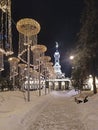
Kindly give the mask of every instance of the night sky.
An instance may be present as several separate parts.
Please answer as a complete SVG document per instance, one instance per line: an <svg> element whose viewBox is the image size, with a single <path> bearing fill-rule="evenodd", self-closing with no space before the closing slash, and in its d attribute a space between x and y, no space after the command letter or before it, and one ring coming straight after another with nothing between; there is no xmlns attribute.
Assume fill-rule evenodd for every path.
<svg viewBox="0 0 98 130"><path fill-rule="evenodd" d="M53 63L54 61L54 57L53 57L55 50L55 42L57 41L59 44L59 51L61 55L60 61L62 68L62 72L64 72L66 76L69 76L70 68L70 66L67 59L66 58L66 54L69 50L75 46L76 36L80 29L80 20L81 14L83 10L84 5L83 0L12 0L12 16L13 22L12 27L13 25L13 44L14 52L17 53L18 39L18 33L15 25L18 21L19 20L23 18L30 18L34 19L39 22L40 26L41 26L41 30L38 35L38 44L42 44L47 46L47 52L44 54L51 56Z"/></svg>

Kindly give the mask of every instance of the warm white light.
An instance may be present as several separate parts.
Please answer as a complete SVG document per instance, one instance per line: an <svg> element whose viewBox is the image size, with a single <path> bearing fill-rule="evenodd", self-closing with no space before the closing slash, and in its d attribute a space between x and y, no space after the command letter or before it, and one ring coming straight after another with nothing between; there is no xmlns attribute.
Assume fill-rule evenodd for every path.
<svg viewBox="0 0 98 130"><path fill-rule="evenodd" d="M65 86L65 82L62 82L62 86Z"/></svg>
<svg viewBox="0 0 98 130"><path fill-rule="evenodd" d="M58 86L58 82L55 82L55 86Z"/></svg>
<svg viewBox="0 0 98 130"><path fill-rule="evenodd" d="M89 75L90 78L92 78L92 75Z"/></svg>
<svg viewBox="0 0 98 130"><path fill-rule="evenodd" d="M74 58L74 56L70 56L70 60L73 60Z"/></svg>

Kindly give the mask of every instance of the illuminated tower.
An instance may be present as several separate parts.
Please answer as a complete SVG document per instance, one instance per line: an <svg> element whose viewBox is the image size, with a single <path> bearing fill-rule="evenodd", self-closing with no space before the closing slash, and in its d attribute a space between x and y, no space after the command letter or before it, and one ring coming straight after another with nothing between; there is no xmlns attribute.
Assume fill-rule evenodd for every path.
<svg viewBox="0 0 98 130"><path fill-rule="evenodd" d="M56 74L56 78L62 78L62 74L60 62L60 54L58 50L58 42L56 42L56 52L54 54L55 62L54 66L54 70Z"/></svg>

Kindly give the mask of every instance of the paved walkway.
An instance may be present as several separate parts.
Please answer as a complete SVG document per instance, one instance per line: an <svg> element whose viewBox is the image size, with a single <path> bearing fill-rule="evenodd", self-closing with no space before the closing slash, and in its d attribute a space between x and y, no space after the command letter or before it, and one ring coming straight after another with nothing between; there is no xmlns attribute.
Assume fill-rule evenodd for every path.
<svg viewBox="0 0 98 130"><path fill-rule="evenodd" d="M83 123L81 121L79 117L80 117L79 108L78 109L78 104L75 103L72 97L67 97L67 91L66 94L62 92L58 92L54 93L54 92L49 96L49 100L47 104L46 102L46 106L43 109L39 114L34 122L33 123L32 119L30 120L31 124L28 129L29 130L86 130ZM32 116L33 118L33 115Z"/></svg>

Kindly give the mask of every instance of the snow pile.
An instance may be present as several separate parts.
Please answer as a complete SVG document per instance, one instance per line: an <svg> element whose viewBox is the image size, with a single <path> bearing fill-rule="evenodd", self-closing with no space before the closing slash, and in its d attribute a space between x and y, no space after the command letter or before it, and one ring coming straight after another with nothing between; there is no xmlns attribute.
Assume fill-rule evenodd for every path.
<svg viewBox="0 0 98 130"><path fill-rule="evenodd" d="M58 97L58 96L63 97L71 97L76 95L79 94L79 91L75 91L74 89L70 90L64 91L66 90L62 91L52 91L52 94Z"/></svg>
<svg viewBox="0 0 98 130"><path fill-rule="evenodd" d="M0 130L22 130L23 127L23 130L25 130L28 124L24 123L24 119L26 122L27 118L29 120L29 116L33 114L33 115L37 113L36 111L36 109L37 111L36 106L41 107L40 105L43 104L44 100L45 100L44 96L41 96L41 99L38 95L39 93L38 91L34 91L30 92L30 102L27 101L28 94L26 93L28 92L13 91L10 91L6 92L1 92L0 95ZM29 123L29 121L27 122Z"/></svg>
<svg viewBox="0 0 98 130"><path fill-rule="evenodd" d="M80 112L81 117L80 115L80 118L83 122L85 125L86 130L98 130L98 94L97 94L93 96L88 98L88 102L84 104L82 102L79 106Z"/></svg>
<svg viewBox="0 0 98 130"><path fill-rule="evenodd" d="M69 91L66 95L68 97L74 96L80 93L78 92L80 91L76 91L73 89Z"/></svg>

